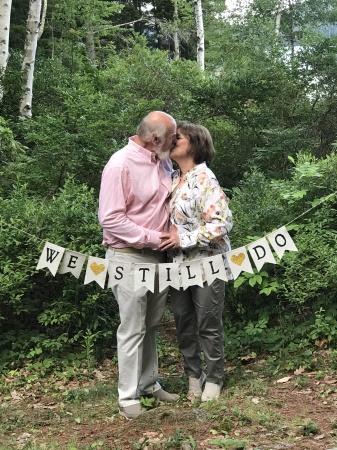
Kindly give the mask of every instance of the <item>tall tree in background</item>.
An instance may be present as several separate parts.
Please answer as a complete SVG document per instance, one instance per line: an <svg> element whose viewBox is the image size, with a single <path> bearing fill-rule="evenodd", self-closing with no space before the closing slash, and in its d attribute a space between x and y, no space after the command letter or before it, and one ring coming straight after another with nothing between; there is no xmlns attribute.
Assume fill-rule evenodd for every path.
<svg viewBox="0 0 337 450"><path fill-rule="evenodd" d="M203 72L205 70L204 55L205 51L204 46L204 27L203 22L202 1L200 0L195 0L194 3L195 15L197 34L197 61L200 68Z"/></svg>
<svg viewBox="0 0 337 450"><path fill-rule="evenodd" d="M24 91L21 98L20 107L20 114L25 117L30 118L32 117L32 109L33 87L34 72L36 52L39 35L41 15L42 5L42 0L30 0L29 10L27 22L26 39L24 49L24 56L22 65L23 75L23 87Z"/></svg>
<svg viewBox="0 0 337 450"><path fill-rule="evenodd" d="M179 61L180 57L180 42L178 30L179 17L178 10L178 0L173 0L174 6L174 24L175 26L173 34L174 48L174 59Z"/></svg>
<svg viewBox="0 0 337 450"><path fill-rule="evenodd" d="M6 69L9 55L9 42L10 22L11 8L12 0L1 0L0 3L0 75L3 75ZM3 87L1 81L0 86L0 101L2 100L3 94Z"/></svg>

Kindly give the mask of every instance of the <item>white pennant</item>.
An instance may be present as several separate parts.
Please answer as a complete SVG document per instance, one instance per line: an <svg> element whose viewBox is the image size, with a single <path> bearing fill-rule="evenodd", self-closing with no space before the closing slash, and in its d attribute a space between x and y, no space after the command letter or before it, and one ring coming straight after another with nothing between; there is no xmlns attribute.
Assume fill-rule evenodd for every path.
<svg viewBox="0 0 337 450"><path fill-rule="evenodd" d="M78 279L81 273L86 257L85 255L80 253L68 250L66 250L62 262L60 266L59 272L60 274L64 274L69 272L71 273Z"/></svg>
<svg viewBox="0 0 337 450"><path fill-rule="evenodd" d="M134 264L134 289L135 291L143 287L144 287L154 293L155 274L156 268L156 264Z"/></svg>
<svg viewBox="0 0 337 450"><path fill-rule="evenodd" d="M267 240L266 238L262 238L255 241L247 246L248 252L249 250L251 256L258 271L261 269L264 264L268 262L276 265L276 262Z"/></svg>
<svg viewBox="0 0 337 450"><path fill-rule="evenodd" d="M118 262L110 261L109 259L108 270L109 277L108 284L108 288L111 288L116 285L125 286L129 286L133 284L132 275L132 271L133 263Z"/></svg>
<svg viewBox="0 0 337 450"><path fill-rule="evenodd" d="M279 258L282 259L284 254L285 250L294 251L298 251L297 248L285 227L282 227L274 232L267 235L268 240L274 249Z"/></svg>
<svg viewBox="0 0 337 450"><path fill-rule="evenodd" d="M223 259L222 255L218 255L202 259L202 262L206 278L208 285L212 284L216 278L226 281L228 281Z"/></svg>
<svg viewBox="0 0 337 450"><path fill-rule="evenodd" d="M180 263L180 267L182 284L183 289L186 290L189 286L196 285L203 287L203 282L202 275L201 264L200 260L194 260Z"/></svg>
<svg viewBox="0 0 337 450"><path fill-rule="evenodd" d="M179 270L179 264L175 263L163 263L158 265L159 269L159 292L162 292L166 287L171 286L179 291L181 284Z"/></svg>
<svg viewBox="0 0 337 450"><path fill-rule="evenodd" d="M97 282L104 289L106 277L108 264L108 260L100 258L89 256L85 277L84 284L87 284L93 281Z"/></svg>
<svg viewBox="0 0 337 450"><path fill-rule="evenodd" d="M253 274L254 273L245 247L241 247L232 251L226 252L226 256L231 269L232 274L234 279L238 277L240 273L245 271Z"/></svg>
<svg viewBox="0 0 337 450"><path fill-rule="evenodd" d="M56 273L62 258L64 251L65 253L65 248L46 242L43 250L41 254L36 268L37 270L43 268L47 267L54 277Z"/></svg>

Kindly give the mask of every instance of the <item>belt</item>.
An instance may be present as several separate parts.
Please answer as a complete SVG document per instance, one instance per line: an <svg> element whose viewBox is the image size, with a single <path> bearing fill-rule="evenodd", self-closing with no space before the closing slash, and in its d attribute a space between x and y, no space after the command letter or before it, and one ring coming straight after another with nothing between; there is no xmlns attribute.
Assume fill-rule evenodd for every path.
<svg viewBox="0 0 337 450"><path fill-rule="evenodd" d="M130 247L116 248L110 245L108 247L113 250L117 253L122 253L139 254L143 255L148 254L154 254L159 253L163 254L165 252L158 251L147 247L140 249L132 247Z"/></svg>

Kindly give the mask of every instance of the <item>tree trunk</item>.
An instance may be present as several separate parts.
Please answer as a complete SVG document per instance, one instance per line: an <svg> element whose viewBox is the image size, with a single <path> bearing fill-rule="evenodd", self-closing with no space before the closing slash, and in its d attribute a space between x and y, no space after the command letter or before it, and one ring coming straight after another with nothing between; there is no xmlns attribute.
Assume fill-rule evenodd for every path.
<svg viewBox="0 0 337 450"><path fill-rule="evenodd" d="M174 32L173 36L174 46L174 59L179 61L180 57L180 43L178 31L179 31L179 22L178 5L177 0L174 0Z"/></svg>
<svg viewBox="0 0 337 450"><path fill-rule="evenodd" d="M23 89L24 91L20 103L20 111L21 115L28 118L32 118L32 107L33 87L33 83L35 60L40 23L42 4L42 0L30 0L26 31L26 37L24 49L24 55L22 67L23 73Z"/></svg>
<svg viewBox="0 0 337 450"><path fill-rule="evenodd" d="M46 16L48 3L48 0L43 0L43 6L42 15L39 28L38 34L38 38L39 40L42 34L43 34L45 23Z"/></svg>
<svg viewBox="0 0 337 450"><path fill-rule="evenodd" d="M203 20L202 5L202 1L200 0L194 0L194 4L195 16L197 32L197 61L200 68L203 72L205 70L204 57L204 31Z"/></svg>
<svg viewBox="0 0 337 450"><path fill-rule="evenodd" d="M9 55L9 40L10 22L11 8L12 0L0 0L0 75L2 79L4 73L6 69ZM3 95L3 84L1 80L0 84L0 101L2 101Z"/></svg>
<svg viewBox="0 0 337 450"><path fill-rule="evenodd" d="M87 18L86 23L86 29L87 27L86 36L86 49L88 58L92 66L96 66L96 57L95 44L94 33L92 27L92 20Z"/></svg>

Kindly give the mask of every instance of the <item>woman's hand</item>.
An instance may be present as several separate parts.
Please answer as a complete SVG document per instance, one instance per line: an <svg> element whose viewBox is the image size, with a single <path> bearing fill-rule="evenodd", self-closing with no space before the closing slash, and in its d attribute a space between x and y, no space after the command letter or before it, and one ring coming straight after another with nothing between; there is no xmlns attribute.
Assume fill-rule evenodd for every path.
<svg viewBox="0 0 337 450"><path fill-rule="evenodd" d="M173 229L173 232L169 233L161 233L161 237L160 238L162 241L160 245L159 244L159 249L163 251L175 248L181 248L179 235L176 229Z"/></svg>

